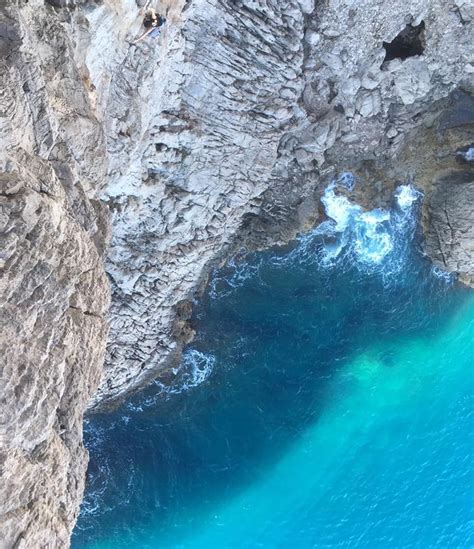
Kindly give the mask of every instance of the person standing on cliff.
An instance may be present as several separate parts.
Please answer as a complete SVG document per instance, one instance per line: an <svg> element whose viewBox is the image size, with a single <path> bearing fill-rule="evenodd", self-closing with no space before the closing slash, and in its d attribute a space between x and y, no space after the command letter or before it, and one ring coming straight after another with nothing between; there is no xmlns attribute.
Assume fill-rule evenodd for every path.
<svg viewBox="0 0 474 549"><path fill-rule="evenodd" d="M166 19L156 12L155 8L148 8L151 0L147 0L145 6L140 10L140 14L144 16L143 22L143 26L147 29L142 35L133 42L135 44L139 42L148 36L154 38L158 36L160 32L160 28L166 21Z"/></svg>

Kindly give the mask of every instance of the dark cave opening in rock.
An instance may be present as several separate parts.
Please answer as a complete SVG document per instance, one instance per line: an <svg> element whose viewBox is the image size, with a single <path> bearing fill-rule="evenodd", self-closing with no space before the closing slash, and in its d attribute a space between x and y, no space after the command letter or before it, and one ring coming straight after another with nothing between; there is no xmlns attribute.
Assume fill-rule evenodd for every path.
<svg viewBox="0 0 474 549"><path fill-rule="evenodd" d="M403 60L407 59L409 57L422 55L424 51L424 36L425 24L422 20L418 25L414 26L410 24L405 27L391 42L383 42L383 46L386 51L384 62L385 63L397 58Z"/></svg>

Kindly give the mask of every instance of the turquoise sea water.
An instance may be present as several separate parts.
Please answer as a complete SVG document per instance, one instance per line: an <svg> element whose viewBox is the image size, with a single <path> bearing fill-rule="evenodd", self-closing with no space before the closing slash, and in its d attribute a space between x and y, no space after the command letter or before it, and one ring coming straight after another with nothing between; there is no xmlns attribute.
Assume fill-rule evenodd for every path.
<svg viewBox="0 0 474 549"><path fill-rule="evenodd" d="M408 185L398 190L391 211L363 212L329 187L322 201L331 220L287 248L254 255L215 274L203 299L197 306L194 322L198 335L175 374L173 390L158 382L112 414L95 416L86 421L86 440L91 456L86 495L72 547L96 549L149 548L469 548L474 546L474 377L473 372L474 294L432 268L419 251L415 225L421 197Z"/></svg>

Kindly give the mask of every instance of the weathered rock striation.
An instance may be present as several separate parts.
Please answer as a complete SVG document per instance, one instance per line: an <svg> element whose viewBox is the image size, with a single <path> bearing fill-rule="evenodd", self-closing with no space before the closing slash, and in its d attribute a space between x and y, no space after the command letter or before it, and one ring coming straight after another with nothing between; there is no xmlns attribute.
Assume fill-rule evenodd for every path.
<svg viewBox="0 0 474 549"><path fill-rule="evenodd" d="M474 273L472 267L472 260L474 256L474 170L456 170L444 174L437 179L429 202L430 225L426 237L428 252L436 263L446 270L461 273L461 277L468 283L472 285L474 280Z"/></svg>
<svg viewBox="0 0 474 549"><path fill-rule="evenodd" d="M44 6L23 6L24 2L1 4L0 9L0 120L1 134L0 157L0 331L0 547L24 548L67 547L83 493L87 454L82 442L83 413L100 380L108 328L105 318L110 299L103 258L109 231L107 210L93 196L105 180L105 148L101 126L93 116L78 71L70 61L73 47L66 30Z"/></svg>
<svg viewBox="0 0 474 549"><path fill-rule="evenodd" d="M91 406L103 406L157 375L179 356L181 344L191 336L186 326L189 303L211 267L240 245L263 246L293 238L296 231L317 221L320 191L337 170L352 169L367 181L363 191L366 202L387 200L395 181L411 176L423 187L429 187L416 154L402 166L396 160L408 144L430 140L430 157L436 156L437 121L455 87L468 89L473 67L470 49L472 11L466 3L440 0L386 3L378 0L313 2L304 0L256 1L193 0L160 4L169 21L159 41L131 47L123 38L138 32L131 2L115 3L116 14L107 3L87 13L89 42L84 38L85 61L96 90L98 110L103 114L110 160L108 185L103 197L112 211L114 231L107 266L112 282L111 330L103 380ZM453 129L451 157L444 164L455 163L455 147L465 144L465 131ZM104 55L98 60L95 52L100 48Z"/></svg>
<svg viewBox="0 0 474 549"><path fill-rule="evenodd" d="M0 535L7 547L66 547L82 494L87 457L82 444L82 415L91 396L91 409L111 405L159 374L172 384L168 366L178 359L182 345L193 336L187 324L191 302L212 268L241 247L261 247L286 241L318 220L321 191L339 170L351 170L363 181L356 200L371 206L388 201L395 183L411 178L426 194L423 216L427 253L442 267L459 272L465 281L471 281L474 271L472 185L472 169L466 152L472 144L472 100L474 61L471 53L473 8L466 0L356 0L163 0L158 7L168 19L159 39L133 44L141 23L136 0L5 0L0 6L1 239L2 357ZM108 347L103 371L108 289L103 257L109 234L107 206L112 220L112 236L105 267L112 285Z"/></svg>

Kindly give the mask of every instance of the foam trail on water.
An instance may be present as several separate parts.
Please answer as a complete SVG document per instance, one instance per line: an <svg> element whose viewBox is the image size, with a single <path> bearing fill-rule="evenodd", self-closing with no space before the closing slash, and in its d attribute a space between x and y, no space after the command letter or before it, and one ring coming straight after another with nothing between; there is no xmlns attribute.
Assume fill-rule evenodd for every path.
<svg viewBox="0 0 474 549"><path fill-rule="evenodd" d="M160 380L156 380L155 385L160 388L159 395L168 394L166 395L179 394L194 388L206 381L212 373L215 363L215 358L213 355L201 352L195 349L187 349L183 354L181 364L172 370L174 378L171 383L163 384Z"/></svg>
<svg viewBox="0 0 474 549"><path fill-rule="evenodd" d="M113 468L109 462L107 452L102 453L103 448L114 431L121 428L137 415L141 415L162 400L178 394L186 392L204 383L212 374L216 360L214 355L193 349L188 349L184 352L181 364L172 371L174 378L171 383L165 384L158 380L153 384L156 386L152 396L141 398L137 401L130 401L116 420L111 422L105 427L98 425L88 419L84 420L84 432L87 438L87 445L90 451L101 454L101 458L95 461L100 465L88 470L89 482L95 488L86 492L81 508L82 515L91 517L109 512L117 512L119 508L125 508L130 502L125 495L126 491L116 504L117 508L104 505L108 495L115 490ZM136 471L132 455L126 465L128 472L129 493L133 493L133 486L136 476L140 472ZM78 530L92 530L95 524L91 523L85 528L79 525Z"/></svg>
<svg viewBox="0 0 474 549"><path fill-rule="evenodd" d="M183 389L190 389L199 385L208 379L213 370L215 362L215 357L212 355L204 353L194 349L188 349L183 355L183 359L181 367L184 372L182 376L183 380Z"/></svg>
<svg viewBox="0 0 474 549"><path fill-rule="evenodd" d="M164 382L159 378L154 381L155 390L151 396L141 399L139 405L132 402L127 403L127 410L132 413L137 412L143 412L145 409L153 406L158 402L169 397L189 391L205 382L211 375L214 369L215 361L215 357L209 353L204 353L195 349L189 348L184 351L180 364L171 370L171 376ZM125 415L121 418L125 423L129 421L129 417Z"/></svg>
<svg viewBox="0 0 474 549"><path fill-rule="evenodd" d="M389 210L379 208L367 211L346 196L347 190L352 191L356 183L354 176L348 172L344 172L328 186L320 199L328 219L309 232L299 236L293 249L285 254L277 254L269 261L274 265L305 264L316 263L324 268L344 268L353 266L364 272L378 273L387 281L400 273L406 261L413 242L417 225L419 205L423 194L410 183L398 186L394 193L393 207ZM226 296L251 278L259 275L262 262L254 262L251 266L247 263L229 263L230 272L215 277L211 283L210 296L214 300Z"/></svg>
<svg viewBox="0 0 474 549"><path fill-rule="evenodd" d="M224 273L217 270L213 272L209 285L209 294L212 299L219 299L228 296L235 289L241 286L247 280L258 275L260 263L258 262L254 265L250 265L246 262L240 263L231 258L227 265L227 272ZM230 274L228 271L230 268Z"/></svg>
<svg viewBox="0 0 474 549"><path fill-rule="evenodd" d="M434 265L431 267L431 271L432 275L439 279L443 281L448 285L452 285L456 280L456 276L454 273L445 271L438 267Z"/></svg>

